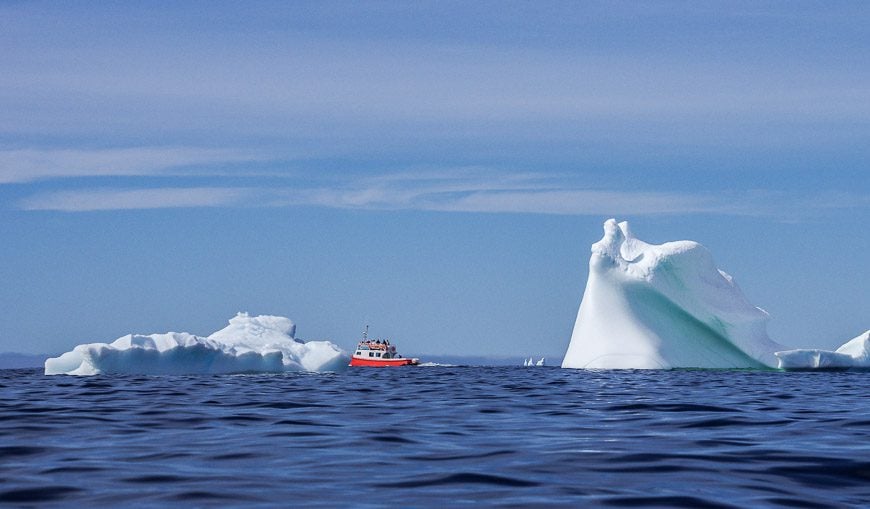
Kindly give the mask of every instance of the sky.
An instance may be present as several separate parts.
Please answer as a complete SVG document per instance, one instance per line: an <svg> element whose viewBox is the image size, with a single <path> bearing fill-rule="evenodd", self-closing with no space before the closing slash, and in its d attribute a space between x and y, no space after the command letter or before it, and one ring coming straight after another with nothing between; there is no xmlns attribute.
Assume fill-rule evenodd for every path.
<svg viewBox="0 0 870 509"><path fill-rule="evenodd" d="M632 2L217 2L8 2L0 3L0 309L0 351L59 353L81 342L110 341L124 334L183 331L206 335L219 329L238 311L291 317L302 339L329 339L350 350L367 322L375 336L390 337L404 354L543 356L560 359L567 347L588 272L589 245L600 239L605 218L629 220L637 237L653 243L690 238L710 248L719 266L733 275L751 302L769 311L771 338L794 347L835 347L870 327L870 233L870 6L865 2Z"/></svg>

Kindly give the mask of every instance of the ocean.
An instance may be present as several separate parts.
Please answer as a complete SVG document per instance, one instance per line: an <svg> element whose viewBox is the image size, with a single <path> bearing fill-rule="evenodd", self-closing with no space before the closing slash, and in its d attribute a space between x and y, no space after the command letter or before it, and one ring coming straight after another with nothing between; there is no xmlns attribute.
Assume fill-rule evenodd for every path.
<svg viewBox="0 0 870 509"><path fill-rule="evenodd" d="M408 507L504 506L511 507L665 506L670 507L865 507L870 505L870 376L865 372L792 372L728 370L580 371L552 367L433 367L353 370L335 374L270 374L173 376L43 376L40 370L0 370L0 503L24 506L196 507L201 506Z"/></svg>

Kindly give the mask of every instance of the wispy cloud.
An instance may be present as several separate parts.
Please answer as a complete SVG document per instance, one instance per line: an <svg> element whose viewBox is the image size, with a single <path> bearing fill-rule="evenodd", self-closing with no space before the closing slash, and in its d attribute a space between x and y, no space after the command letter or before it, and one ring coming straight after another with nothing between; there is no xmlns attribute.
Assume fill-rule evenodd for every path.
<svg viewBox="0 0 870 509"><path fill-rule="evenodd" d="M50 210L70 212L106 210L194 207L319 207L366 210L414 210L452 212L585 215L719 214L776 217L795 217L832 208L860 208L870 206L870 197L861 194L821 193L812 196L764 191L738 193L707 193L605 189L574 182L564 176L533 173L507 173L475 168L386 174L343 181L320 182L270 188L260 187L201 187L191 188L169 187L154 189L94 189L48 192L31 196L18 204L23 210Z"/></svg>
<svg viewBox="0 0 870 509"><path fill-rule="evenodd" d="M744 197L707 193L647 191L630 191L606 188L577 182L564 175L553 175L537 173L503 173L480 169L454 169L446 171L425 172L421 174L406 173L392 174L360 179L341 186L294 190L291 197L274 199L273 205L312 205L336 208L384 210L419 210L451 212L505 213L579 215L709 213L737 215L771 215L770 192Z"/></svg>
<svg viewBox="0 0 870 509"><path fill-rule="evenodd" d="M98 189L52 192L37 195L23 200L19 206L25 210L49 210L71 212L118 210L173 208L207 207L242 205L249 202L257 193L245 188L156 188L152 189Z"/></svg>
<svg viewBox="0 0 870 509"><path fill-rule="evenodd" d="M542 213L547 214L576 215L629 214L635 215L652 214L713 212L725 212L724 204L712 197L676 193L581 190L544 190L546 191L476 192L448 202L436 202L426 204L426 208L433 210L476 212Z"/></svg>
<svg viewBox="0 0 870 509"><path fill-rule="evenodd" d="M264 156L251 151L186 147L139 147L127 148L84 150L67 149L63 150L42 150L32 149L10 150L0 150L0 184L17 183L56 178L79 177L160 175L177 168L204 165L214 165L265 160Z"/></svg>

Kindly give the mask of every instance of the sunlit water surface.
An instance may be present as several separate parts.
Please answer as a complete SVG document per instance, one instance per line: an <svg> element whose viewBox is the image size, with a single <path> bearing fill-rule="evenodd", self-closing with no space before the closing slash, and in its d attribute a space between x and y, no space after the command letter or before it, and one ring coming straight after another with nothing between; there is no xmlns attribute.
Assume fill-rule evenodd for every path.
<svg viewBox="0 0 870 509"><path fill-rule="evenodd" d="M512 506L630 506L657 505L675 507L780 506L829 507L870 506L870 372L655 371L585 371L513 367L420 367L388 369L356 369L340 374L48 377L35 370L0 370L0 502L24 505L92 506L210 506L297 505L320 506L456 506L481 504Z"/></svg>

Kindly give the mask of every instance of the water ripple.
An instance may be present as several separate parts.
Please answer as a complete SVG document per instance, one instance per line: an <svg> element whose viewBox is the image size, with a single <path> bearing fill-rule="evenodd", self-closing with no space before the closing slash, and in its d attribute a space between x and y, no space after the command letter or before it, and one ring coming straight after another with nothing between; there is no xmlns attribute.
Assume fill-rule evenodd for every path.
<svg viewBox="0 0 870 509"><path fill-rule="evenodd" d="M770 507L870 507L870 441L870 405L866 405L870 374L858 372L650 371L578 371L557 369L434 367L414 369L352 370L342 374L272 374L266 375L45 377L35 370L0 370L0 503L24 506L275 506L364 507L490 505L513 507L563 506Z"/></svg>
<svg viewBox="0 0 870 509"><path fill-rule="evenodd" d="M458 473L443 476L418 478L404 481L377 484L378 487L389 488L413 488L431 486L451 485L458 484L487 484L496 486L515 487L526 487L537 486L538 483L521 479L486 474L472 473Z"/></svg>

